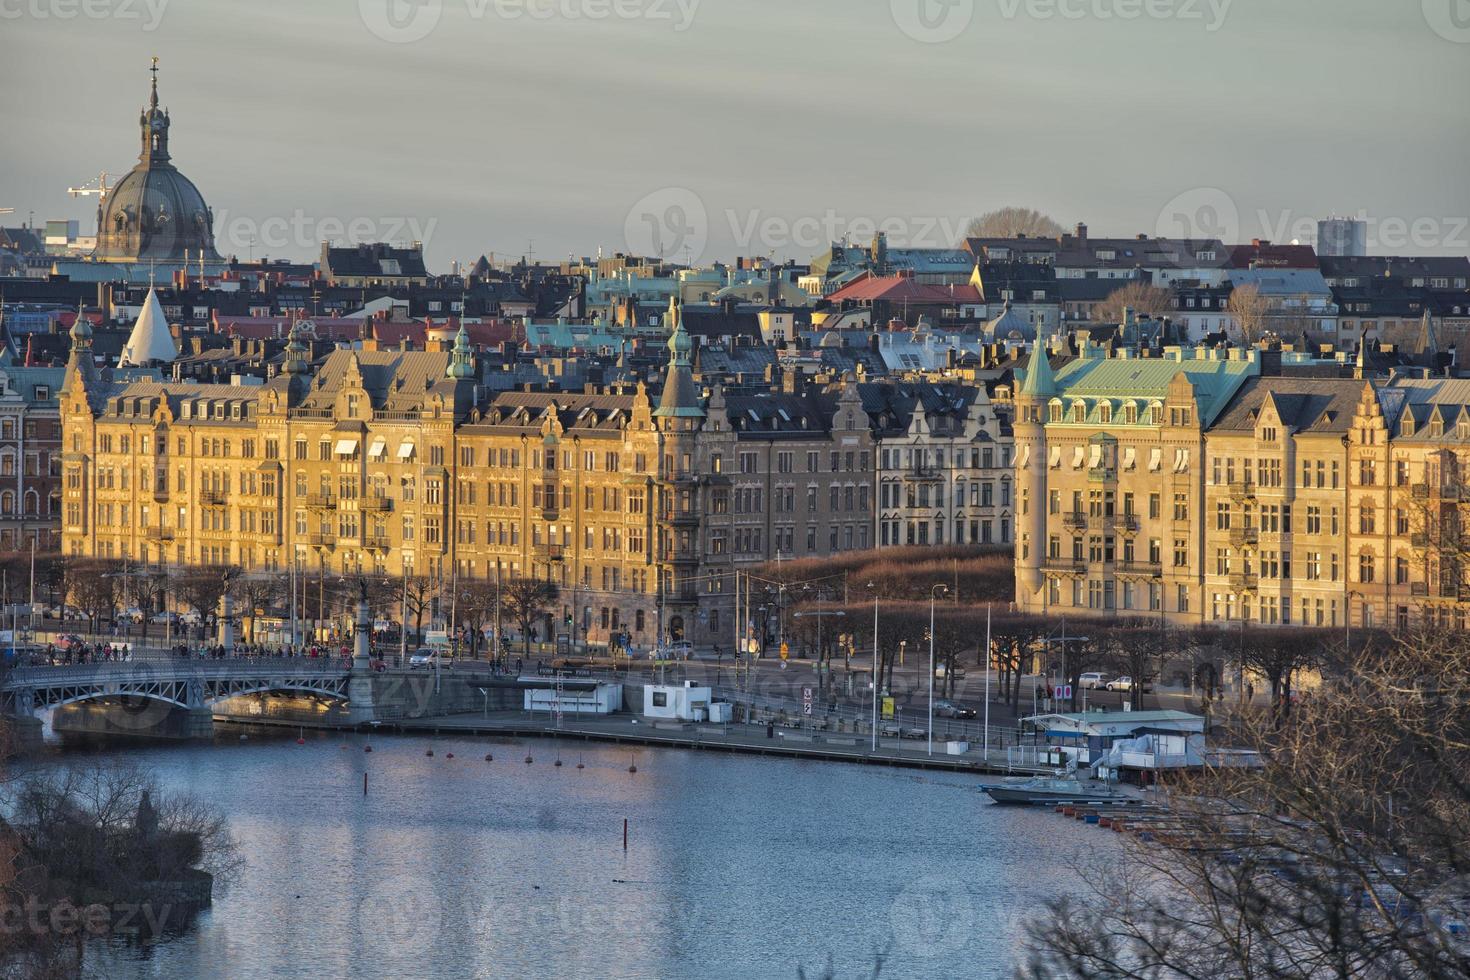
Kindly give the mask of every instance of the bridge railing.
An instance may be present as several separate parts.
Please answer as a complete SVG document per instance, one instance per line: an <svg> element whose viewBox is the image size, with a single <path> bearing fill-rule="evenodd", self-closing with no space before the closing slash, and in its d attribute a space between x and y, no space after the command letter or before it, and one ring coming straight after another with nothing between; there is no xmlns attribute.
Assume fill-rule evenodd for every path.
<svg viewBox="0 0 1470 980"><path fill-rule="evenodd" d="M197 660L175 659L170 661L105 662L49 666L27 666L14 668L3 676L3 686L65 683L109 678L132 679L141 677L156 678L232 677L245 678L266 678L286 676L343 674L350 668L350 662L339 658L230 658L223 660Z"/></svg>

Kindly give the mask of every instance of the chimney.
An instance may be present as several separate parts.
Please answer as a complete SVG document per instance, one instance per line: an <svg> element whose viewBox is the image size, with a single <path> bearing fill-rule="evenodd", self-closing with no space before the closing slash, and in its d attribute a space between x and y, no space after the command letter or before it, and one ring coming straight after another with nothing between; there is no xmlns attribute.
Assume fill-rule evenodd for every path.
<svg viewBox="0 0 1470 980"><path fill-rule="evenodd" d="M1082 222L1078 222L1075 227L1075 237L1082 242L1086 242L1088 235L1088 229L1086 224Z"/></svg>

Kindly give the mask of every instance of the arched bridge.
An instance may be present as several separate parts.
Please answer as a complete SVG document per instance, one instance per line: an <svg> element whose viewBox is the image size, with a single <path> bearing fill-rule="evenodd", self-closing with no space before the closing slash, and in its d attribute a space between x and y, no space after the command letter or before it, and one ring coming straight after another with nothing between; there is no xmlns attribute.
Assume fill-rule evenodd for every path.
<svg viewBox="0 0 1470 980"><path fill-rule="evenodd" d="M219 702L244 695L268 692L297 692L348 701L351 673L343 661L302 658L205 661L150 661L17 668L6 675L0 689L0 712L13 717L28 717L39 711L73 703L114 698L141 699L191 710L208 709Z"/></svg>

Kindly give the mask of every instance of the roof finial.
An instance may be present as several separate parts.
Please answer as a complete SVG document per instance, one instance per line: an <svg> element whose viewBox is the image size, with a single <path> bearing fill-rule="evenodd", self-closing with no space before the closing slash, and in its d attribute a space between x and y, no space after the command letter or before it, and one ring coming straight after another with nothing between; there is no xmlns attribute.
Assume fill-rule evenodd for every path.
<svg viewBox="0 0 1470 980"><path fill-rule="evenodd" d="M156 56L152 56L150 71L152 75L150 102L150 108L157 108L158 104L157 81L158 66L159 58Z"/></svg>

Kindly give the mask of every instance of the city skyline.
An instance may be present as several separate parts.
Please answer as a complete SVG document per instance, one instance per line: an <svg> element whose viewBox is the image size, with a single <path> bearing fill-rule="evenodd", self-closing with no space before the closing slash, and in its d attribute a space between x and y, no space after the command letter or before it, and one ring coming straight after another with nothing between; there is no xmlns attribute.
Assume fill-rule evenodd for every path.
<svg viewBox="0 0 1470 980"><path fill-rule="evenodd" d="M363 3L293 16L294 34L281 37L269 6L243 18L216 4L116 3L71 18L43 3L10 10L5 74L12 103L0 198L10 224L67 217L94 231L96 199L65 194L98 173L123 174L136 152L131 120L145 97L148 57L162 58L161 97L177 124L173 156L214 206L221 254L312 260L324 239L422 241L433 269L491 252L497 259L656 251L695 263L757 254L804 260L833 240L863 241L881 227L895 244L953 246L971 217L1009 204L1037 207L1067 226L1085 220L1097 236L1182 235L1307 241L1318 217L1367 214L1370 254L1465 254L1470 197L1452 168L1470 146L1451 93L1470 81L1455 20L1438 18L1435 0L1389 12L1361 2L1280 10L1244 0L1153 5L1133 20L1127 0L931 4L930 17L903 0L855 12L824 1L768 18L693 0L517 6L506 2ZM1307 41L1346 56L1371 49L1370 71L1332 79L1333 105L1321 102L1322 60L1299 57ZM1239 60L1242 38L1264 38L1256 71ZM1139 127L1102 122L1110 105ZM50 81L41 95L22 81L40 74ZM777 66L749 77L757 57ZM1278 152L1297 140L1296 162Z"/></svg>

